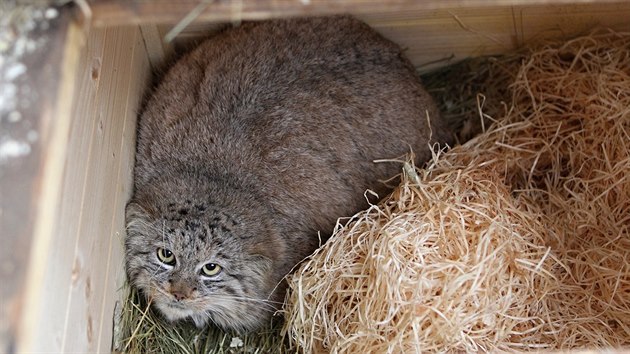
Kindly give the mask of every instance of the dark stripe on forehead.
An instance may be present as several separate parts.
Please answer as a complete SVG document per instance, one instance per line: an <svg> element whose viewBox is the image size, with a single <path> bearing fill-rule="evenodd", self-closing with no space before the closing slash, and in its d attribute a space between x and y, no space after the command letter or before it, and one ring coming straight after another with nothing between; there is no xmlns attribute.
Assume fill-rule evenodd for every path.
<svg viewBox="0 0 630 354"><path fill-rule="evenodd" d="M133 249L129 249L127 253L128 255L133 256L142 256L146 255L151 254L155 251L152 250L148 251L138 251Z"/></svg>
<svg viewBox="0 0 630 354"><path fill-rule="evenodd" d="M233 258L235 257L229 257L224 253L220 251L218 251L216 256L220 261L229 260Z"/></svg>
<svg viewBox="0 0 630 354"><path fill-rule="evenodd" d="M221 249L224 245L224 243L222 239L217 237L212 237L209 241L208 239L208 244L211 245L216 248Z"/></svg>

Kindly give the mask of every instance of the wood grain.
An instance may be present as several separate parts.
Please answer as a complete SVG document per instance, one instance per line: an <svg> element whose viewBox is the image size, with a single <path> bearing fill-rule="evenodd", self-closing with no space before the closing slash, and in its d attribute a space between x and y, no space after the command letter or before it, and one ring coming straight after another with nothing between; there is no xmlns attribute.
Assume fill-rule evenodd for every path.
<svg viewBox="0 0 630 354"><path fill-rule="evenodd" d="M84 139L90 143L89 154L83 162L86 173L83 189L81 213L73 247L73 271L68 277L69 292L62 352L100 352L110 350L113 311L114 304L118 299L116 284L121 285L123 263L122 250L124 234L124 221L122 217L131 186L131 165L128 160L133 161L134 132L138 101L146 84L145 79L149 70L148 60L142 42L138 26L108 28L105 33L101 67L95 102L86 116L74 118L93 120L93 129L88 136L77 137L77 143ZM110 337L105 341L101 340L104 335ZM84 102L79 95L76 102ZM77 172L73 168L68 172Z"/></svg>
<svg viewBox="0 0 630 354"><path fill-rule="evenodd" d="M66 320L67 304L71 283L75 281L74 246L76 242L77 230L82 214L82 200L87 172L85 161L90 152L90 137L94 122L89 115L95 100L98 80L97 75L103 50L104 31L94 31L87 39L87 47L83 48L76 70L75 82L77 95L81 97L81 102L74 102L72 117L85 117L81 119L71 119L67 154L63 162L65 171L61 191L57 221L54 225L49 250L41 267L47 268L46 276L40 279L42 288L50 290L33 300L41 304L39 311L31 314L32 318L48 318L47 322L34 320L28 332L39 340L37 342L49 350L61 352L64 339L64 328Z"/></svg>
<svg viewBox="0 0 630 354"><path fill-rule="evenodd" d="M382 12L363 12L359 6L352 12L388 38L406 48L406 54L415 65L424 71L448 64L471 56L490 55L505 53L535 42L543 38L548 39L566 38L584 33L595 27L610 27L622 31L630 30L630 2L615 2L505 6L472 6L468 4L459 7L428 9L424 8ZM202 38L210 36L225 26L215 22L193 22L181 31L171 46L181 51ZM148 48L159 48L154 51L159 54L161 46L165 45L163 36L144 36ZM170 24L161 24L158 33L166 33L174 27Z"/></svg>
<svg viewBox="0 0 630 354"><path fill-rule="evenodd" d="M144 45L150 61L153 72L159 70L167 60L173 53L173 45L164 41L164 33L160 31L166 29L155 24L144 24L140 26Z"/></svg>
<svg viewBox="0 0 630 354"><path fill-rule="evenodd" d="M202 10L196 20L202 22L221 22L271 18L276 17L334 14L332 13L376 14L415 11L424 11L440 9L459 9L478 7L520 6L524 5L594 3L602 4L622 1L606 0L443 0L428 0L424 1L408 0L283 0L183 0L176 1L167 0L97 0L92 3L93 23L98 26L124 24L142 24L146 23L161 24L176 24L197 7Z"/></svg>
<svg viewBox="0 0 630 354"><path fill-rule="evenodd" d="M124 212L126 203L131 196L133 184L132 176L136 146L136 125L137 111L141 104L142 99L150 78L150 59L143 47L141 34L137 33L135 37L135 43L130 64L134 74L133 79L129 80L129 84L123 128L118 149L118 167L115 186L113 190L115 197L111 217L111 226L109 234L109 253L103 268L107 271L104 283L104 297L101 310L99 340L97 348L109 349L112 341L113 330L114 308L117 302L121 307L126 295L122 290L126 277L124 266L124 256L123 247L126 234Z"/></svg>
<svg viewBox="0 0 630 354"><path fill-rule="evenodd" d="M60 82L72 82L76 89L71 108L65 115L69 122L69 132L64 135L65 153L57 163L64 179L45 179L47 184L58 184L60 193L37 202L57 209L55 216L45 222L37 220L49 227L49 241L36 253L38 260L29 274L29 310L25 313L23 321L24 332L20 339L19 350L27 352L110 352L114 305L121 298L117 292L124 278L123 270L124 206L130 194L135 140L135 117L150 71L149 61L138 26L92 29L89 37L75 40L88 44L80 51L78 63L71 68L76 77L68 75L61 78Z"/></svg>

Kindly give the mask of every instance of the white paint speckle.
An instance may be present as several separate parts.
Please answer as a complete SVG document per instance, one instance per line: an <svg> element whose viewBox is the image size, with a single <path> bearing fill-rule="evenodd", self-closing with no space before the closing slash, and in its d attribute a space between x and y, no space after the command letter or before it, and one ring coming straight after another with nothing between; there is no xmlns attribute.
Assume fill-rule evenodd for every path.
<svg viewBox="0 0 630 354"><path fill-rule="evenodd" d="M20 121L22 117L21 113L18 111L11 111L8 115L8 121L12 123L15 123Z"/></svg>
<svg viewBox="0 0 630 354"><path fill-rule="evenodd" d="M59 11L54 8L48 8L45 12L44 17L49 20L57 17L59 13L57 12Z"/></svg>
<svg viewBox="0 0 630 354"><path fill-rule="evenodd" d="M37 21L42 19L44 15L44 11L42 9L36 8L31 13L31 20Z"/></svg>
<svg viewBox="0 0 630 354"><path fill-rule="evenodd" d="M14 140L8 140L0 143L0 162L13 158L15 158L27 155L31 152L31 148L29 144L25 142Z"/></svg>
<svg viewBox="0 0 630 354"><path fill-rule="evenodd" d="M244 342L238 337L232 337L230 345L230 348L238 348L243 346L244 344Z"/></svg>
<svg viewBox="0 0 630 354"><path fill-rule="evenodd" d="M12 81L14 80L26 72L27 68L26 67L23 63L17 62L10 65L9 65L4 74L4 76L5 80Z"/></svg>
<svg viewBox="0 0 630 354"><path fill-rule="evenodd" d="M38 45L36 41L31 39L30 39L26 41L26 43L25 48L27 53L31 53L35 50L37 49Z"/></svg>
<svg viewBox="0 0 630 354"><path fill-rule="evenodd" d="M32 13L32 17L31 17L27 19L23 22L23 28L27 31L31 31L35 29L36 29L37 25L36 21L41 19L42 18L41 13L41 11L36 11Z"/></svg>
<svg viewBox="0 0 630 354"><path fill-rule="evenodd" d="M26 136L27 140L31 143L33 143L37 141L39 136L37 131L33 130L30 130L27 134Z"/></svg>
<svg viewBox="0 0 630 354"><path fill-rule="evenodd" d="M9 111L14 109L15 105L15 96L17 92L17 86L11 83L4 83L0 82L0 112L1 114L4 110Z"/></svg>
<svg viewBox="0 0 630 354"><path fill-rule="evenodd" d="M28 80L23 79L29 75L29 69L25 63L24 56L28 54L35 55L46 55L42 52L49 39L44 33L46 28L50 26L49 22L60 16L59 12L56 8L33 6L16 7L15 16L0 16L0 166L7 162L31 154L33 148L31 144L35 143L40 139L37 131L32 129L24 118L21 110L29 107L40 98L38 88L30 86ZM4 4L4 0L0 0Z"/></svg>
<svg viewBox="0 0 630 354"><path fill-rule="evenodd" d="M14 45L13 52L14 56L17 58L22 57L26 52L26 50L28 39L24 37L21 37L16 40Z"/></svg>

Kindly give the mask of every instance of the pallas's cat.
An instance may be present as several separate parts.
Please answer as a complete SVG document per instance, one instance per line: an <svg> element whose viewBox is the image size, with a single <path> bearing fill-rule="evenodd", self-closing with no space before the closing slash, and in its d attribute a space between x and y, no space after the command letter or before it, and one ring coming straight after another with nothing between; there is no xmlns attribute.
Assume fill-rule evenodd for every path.
<svg viewBox="0 0 630 354"><path fill-rule="evenodd" d="M264 324L281 304L285 288L281 281L286 274L330 235L338 217L349 216L367 206L365 190L369 189L384 197L388 189L381 181L400 173L400 163L373 163L377 159L395 158L413 150L418 164L430 158L432 142L449 143L452 137L409 61L398 47L361 22L345 15L332 17L251 22L225 31L206 41L171 67L149 98L139 120L134 193L127 209L126 267L129 280L169 320L191 319L200 327L210 322L229 329L252 330Z"/></svg>

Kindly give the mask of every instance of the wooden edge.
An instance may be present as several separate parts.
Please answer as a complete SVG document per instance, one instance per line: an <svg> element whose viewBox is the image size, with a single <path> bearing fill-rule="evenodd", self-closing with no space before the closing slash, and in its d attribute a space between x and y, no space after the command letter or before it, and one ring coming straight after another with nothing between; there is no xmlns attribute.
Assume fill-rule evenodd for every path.
<svg viewBox="0 0 630 354"><path fill-rule="evenodd" d="M348 13L358 14L401 11L431 10L452 8L457 9L479 7L502 6L523 6L547 4L554 5L588 3L621 3L621 0L436 0L428 1L406 0L279 0L232 0L228 1L212 0L183 0L179 1L165 0L94 0L91 5L91 21L96 26L135 24L167 24L174 25L184 21L224 22L263 19L292 16L321 15Z"/></svg>
<svg viewBox="0 0 630 354"><path fill-rule="evenodd" d="M152 70L155 71L162 66L173 53L174 52L173 47L170 43L166 43L156 24L140 24L140 29L146 52L148 55Z"/></svg>
<svg viewBox="0 0 630 354"><path fill-rule="evenodd" d="M119 154L121 161L118 171L118 185L122 187L121 192L117 194L114 205L121 212L112 214L112 230L113 234L110 244L110 254L107 267L116 289L111 312L106 311L104 303L101 319L102 324L98 348L103 348L106 342L112 352L121 349L120 345L124 346L124 340L122 330L122 311L129 295L124 260L124 244L126 236L126 230L124 208L131 196L133 188L133 170L135 163L137 113L144 99L145 92L151 81L153 68L158 68L164 65L164 62L154 62L148 47L145 26L141 26L131 62L131 70L136 74L133 79L129 81L125 121L123 128ZM162 41L163 36L156 25L151 25L154 32L152 40ZM174 53L171 45L163 45L165 49L163 54L166 61ZM110 333L105 332L107 323L111 324ZM144 47L141 42L145 43Z"/></svg>
<svg viewBox="0 0 630 354"><path fill-rule="evenodd" d="M29 23L15 25L14 29L24 25L25 31L18 31L11 54L6 57L20 67L22 72L13 82L16 88L14 109L6 114L0 106L1 140L20 143L23 148L19 154L3 158L0 164L0 223L1 227L0 238L3 245L0 249L3 270L0 274L0 296L2 302L0 317L4 318L0 330L0 352L9 353L28 351L22 342L23 334L28 332L30 316L37 302L30 300L35 296L45 296L46 289L39 289L38 279L45 275L46 269L37 268L42 264L40 257L47 257L47 244L56 212L56 199L59 192L59 182L62 176L71 100L73 92L72 81L66 81L65 76L74 74L76 54L71 48L77 46L80 41L75 40L79 30L73 25L70 7L47 7L26 6L10 9L21 13L20 19ZM70 82L70 86L63 84Z"/></svg>

